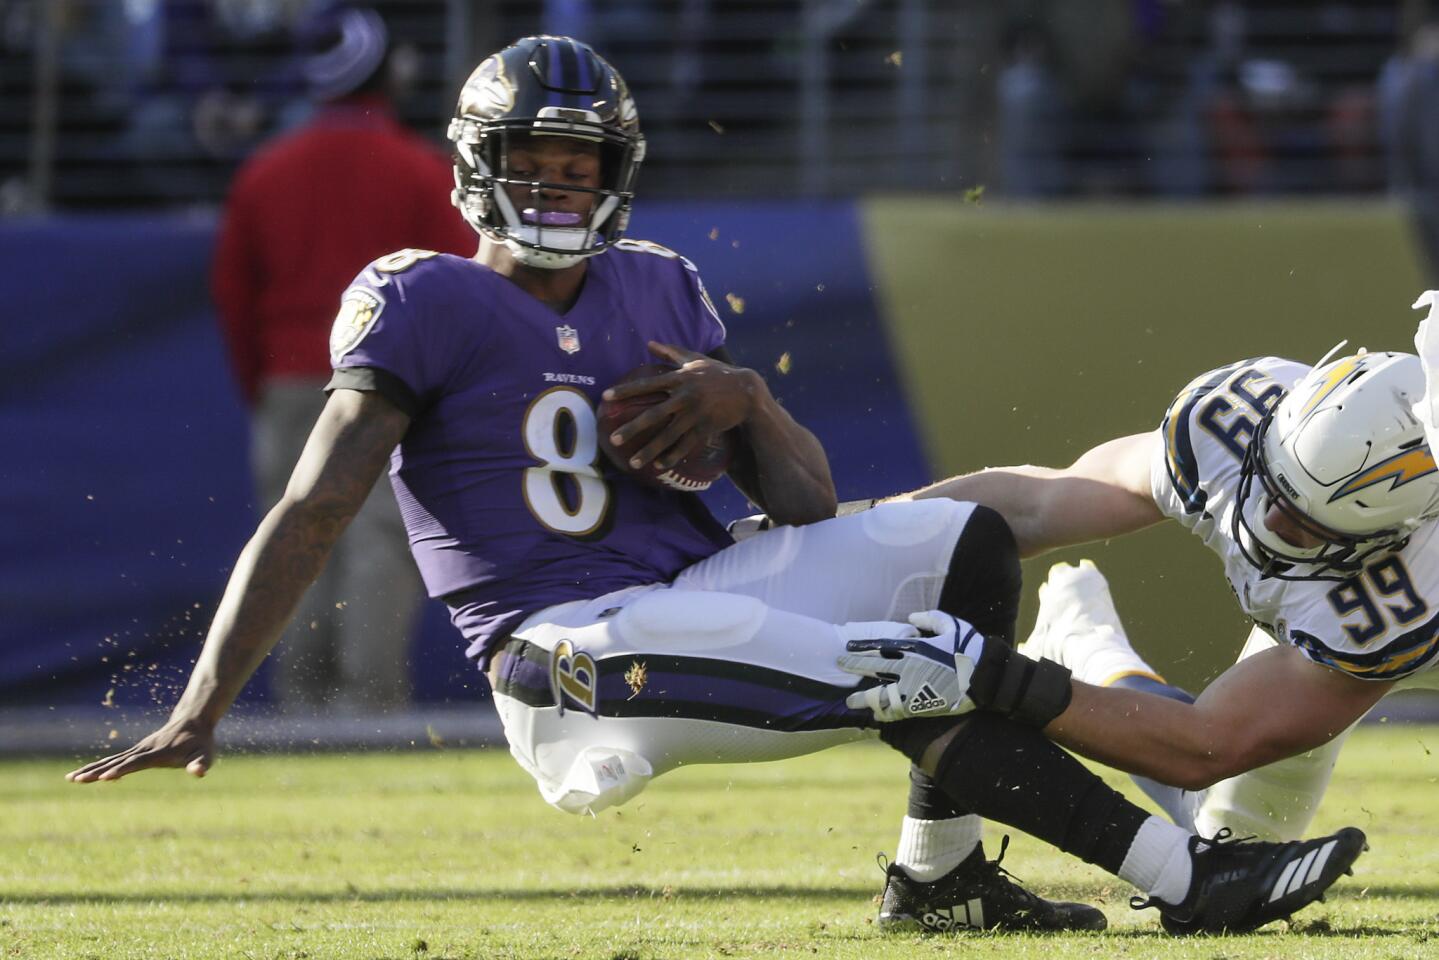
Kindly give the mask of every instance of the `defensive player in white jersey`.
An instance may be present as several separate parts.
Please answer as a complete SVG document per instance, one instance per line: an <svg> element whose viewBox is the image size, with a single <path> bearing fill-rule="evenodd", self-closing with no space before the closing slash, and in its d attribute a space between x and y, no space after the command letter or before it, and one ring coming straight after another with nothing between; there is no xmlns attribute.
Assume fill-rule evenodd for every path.
<svg viewBox="0 0 1439 960"><path fill-rule="evenodd" d="M971 499L997 508L1009 520L1024 556L1131 532L1171 517L1186 526L1220 556L1235 597L1256 625L1237 663L1194 699L1165 683L1127 642L1102 577L1092 564L1057 565L1041 592L1040 623L1022 652L1059 661L1074 670L1072 705L1044 729L1053 739L1079 753L1177 790L1145 785L1179 823L1208 834L1220 829L1277 838L1298 836L1311 820L1343 741L1354 724L1391 689L1432 680L1439 657L1439 472L1415 407L1425 395L1425 373L1413 354L1363 352L1314 367L1272 357L1242 361L1198 376L1173 400L1157 430L1115 439L1090 450L1068 468L1006 467L953 478L909 496Z"/></svg>

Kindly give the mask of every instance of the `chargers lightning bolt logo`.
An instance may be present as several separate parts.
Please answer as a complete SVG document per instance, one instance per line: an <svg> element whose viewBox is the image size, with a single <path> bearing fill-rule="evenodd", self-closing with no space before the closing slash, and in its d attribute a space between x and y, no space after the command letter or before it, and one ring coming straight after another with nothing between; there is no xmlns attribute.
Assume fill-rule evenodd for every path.
<svg viewBox="0 0 1439 960"><path fill-rule="evenodd" d="M1297 415L1300 419L1312 411L1358 367L1363 359L1363 355L1357 355L1337 362L1324 378L1314 389Z"/></svg>
<svg viewBox="0 0 1439 960"><path fill-rule="evenodd" d="M1406 451L1361 471L1342 484L1329 498L1330 503L1387 480L1392 481L1390 489L1394 489L1434 472L1439 469L1428 446L1421 446Z"/></svg>

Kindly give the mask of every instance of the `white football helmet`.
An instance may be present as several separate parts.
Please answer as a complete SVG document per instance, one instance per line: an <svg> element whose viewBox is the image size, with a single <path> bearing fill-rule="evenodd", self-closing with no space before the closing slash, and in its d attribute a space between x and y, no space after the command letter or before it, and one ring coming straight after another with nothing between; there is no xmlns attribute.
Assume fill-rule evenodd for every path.
<svg viewBox="0 0 1439 960"><path fill-rule="evenodd" d="M1420 423L1411 408L1425 391L1425 379L1418 357L1400 353L1359 353L1311 370L1261 421L1247 451L1232 522L1235 539L1246 558L1268 575L1283 579L1348 579L1375 553L1400 548L1418 526L1439 514L1439 471ZM1324 542L1312 548L1294 547L1265 526L1264 517L1276 505L1301 529Z"/></svg>

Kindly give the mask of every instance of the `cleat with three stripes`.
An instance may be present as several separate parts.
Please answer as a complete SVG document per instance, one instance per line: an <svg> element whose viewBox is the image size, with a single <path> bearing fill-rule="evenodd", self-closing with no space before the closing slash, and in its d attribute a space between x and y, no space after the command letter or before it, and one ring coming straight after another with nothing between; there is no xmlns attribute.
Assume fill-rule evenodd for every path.
<svg viewBox="0 0 1439 960"><path fill-rule="evenodd" d="M1163 929L1174 935L1205 933L1246 932L1288 916L1320 898L1340 876L1352 874L1352 864L1367 847L1364 832L1352 827L1318 839L1284 842L1234 841L1226 828L1211 839L1192 837L1189 843L1193 874L1189 891L1183 901L1175 905L1155 898L1133 897L1131 904L1136 910L1152 906L1159 908Z"/></svg>
<svg viewBox="0 0 1439 960"><path fill-rule="evenodd" d="M979 846L965 860L947 874L931 882L916 881L899 864L886 864L886 882L879 915L879 926L887 931L922 931L934 933L954 933L965 930L1034 931L1078 930L1104 930L1108 922L1103 912L1089 905L1046 900L1023 888L1000 864L1010 838L1004 837L998 859L988 862Z"/></svg>

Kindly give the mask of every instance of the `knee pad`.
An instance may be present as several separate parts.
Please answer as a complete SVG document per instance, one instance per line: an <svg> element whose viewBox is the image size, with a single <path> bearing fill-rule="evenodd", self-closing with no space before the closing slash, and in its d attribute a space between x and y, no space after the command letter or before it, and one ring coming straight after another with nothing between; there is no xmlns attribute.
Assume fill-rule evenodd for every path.
<svg viewBox="0 0 1439 960"><path fill-rule="evenodd" d="M658 590L647 594L625 607L615 619L613 627L628 648L666 653L709 652L748 643L758 633L769 610L761 600L742 595L708 591Z"/></svg>

